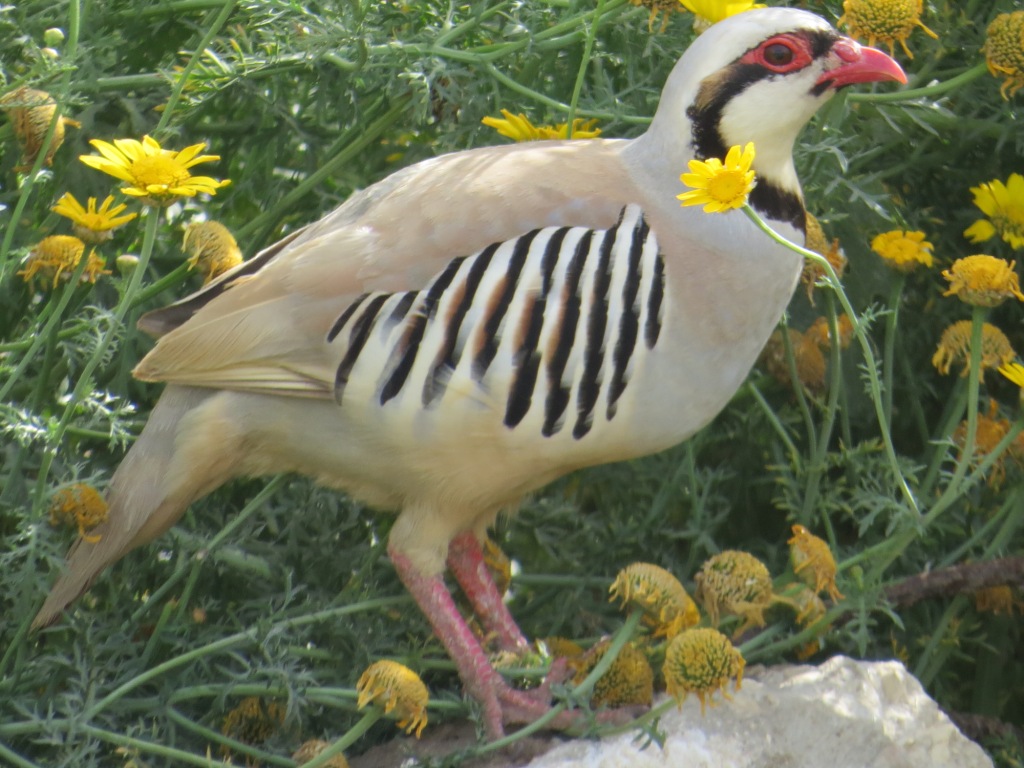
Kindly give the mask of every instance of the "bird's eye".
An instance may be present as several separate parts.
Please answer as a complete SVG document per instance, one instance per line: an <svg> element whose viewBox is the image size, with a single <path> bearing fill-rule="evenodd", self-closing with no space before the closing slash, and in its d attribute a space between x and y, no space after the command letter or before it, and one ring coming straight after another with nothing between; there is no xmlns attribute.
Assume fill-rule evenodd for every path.
<svg viewBox="0 0 1024 768"><path fill-rule="evenodd" d="M784 43L776 42L766 46L763 51L763 57L765 62L771 66L780 67L784 67L792 62L795 54L792 48Z"/></svg>

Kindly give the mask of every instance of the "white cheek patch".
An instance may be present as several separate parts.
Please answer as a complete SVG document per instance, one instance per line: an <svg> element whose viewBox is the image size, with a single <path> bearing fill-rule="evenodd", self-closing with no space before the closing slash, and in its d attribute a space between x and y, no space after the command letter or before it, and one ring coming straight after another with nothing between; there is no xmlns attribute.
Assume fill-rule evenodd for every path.
<svg viewBox="0 0 1024 768"><path fill-rule="evenodd" d="M792 147L799 132L811 117L832 94L830 90L820 96L814 96L812 90L820 73L820 66L812 65L797 73L770 76L751 85L727 103L722 111L719 126L721 137L726 147L754 142L756 154L753 166L758 175L769 177L776 186L787 191L799 191L799 184L792 162Z"/></svg>

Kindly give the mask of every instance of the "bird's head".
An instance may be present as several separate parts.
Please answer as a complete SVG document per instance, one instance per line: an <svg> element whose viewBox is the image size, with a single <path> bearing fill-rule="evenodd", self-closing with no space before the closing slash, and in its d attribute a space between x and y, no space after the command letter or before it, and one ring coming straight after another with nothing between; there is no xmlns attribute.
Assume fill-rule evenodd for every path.
<svg viewBox="0 0 1024 768"><path fill-rule="evenodd" d="M793 166L792 149L796 137L808 120L837 90L851 84L890 80L906 83L906 77L899 65L888 55L839 34L827 21L809 12L784 8L770 8L747 11L719 22L698 37L677 64L669 78L647 138L653 139L652 146L685 148L684 155L673 160L723 158L729 147L754 142L757 151L754 166L759 183L751 197L751 204L770 219L789 222L802 229L803 213L799 183Z"/></svg>

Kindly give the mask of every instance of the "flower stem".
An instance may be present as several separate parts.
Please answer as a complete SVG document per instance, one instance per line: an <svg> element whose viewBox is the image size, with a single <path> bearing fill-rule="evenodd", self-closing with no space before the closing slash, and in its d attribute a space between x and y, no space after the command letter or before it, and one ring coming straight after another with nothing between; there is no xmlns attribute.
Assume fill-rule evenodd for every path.
<svg viewBox="0 0 1024 768"><path fill-rule="evenodd" d="M138 292L155 244L160 218L160 210L152 209L147 216L139 262L111 318L110 323L83 369L58 423L51 434L49 447L43 455L37 477L34 505L34 514L40 514L50 469L59 449L63 436L78 406L92 386L93 376L122 326L122 321L131 307L133 299Z"/></svg>
<svg viewBox="0 0 1024 768"><path fill-rule="evenodd" d="M198 65L205 50L227 20L235 5L235 0L223 0L220 10L212 23L208 25L206 31L181 72L177 74L171 94L162 112L160 120L153 132L158 135L168 126L169 120L194 69Z"/></svg>
<svg viewBox="0 0 1024 768"><path fill-rule="evenodd" d="M987 65L985 61L981 61L976 65L956 76L944 81L927 86L900 91L877 93L859 93L847 95L847 99L852 102L871 102L878 103L911 101L926 98L932 98L943 95L975 80L987 72Z"/></svg>
<svg viewBox="0 0 1024 768"><path fill-rule="evenodd" d="M884 412L877 363L870 343L863 329L863 325L852 306L832 265L822 256L787 240L769 227L751 207L748 202L742 209L755 225L777 242L819 265L825 273L829 282L851 322L865 359L867 376L871 395L879 425L884 447L893 473L893 478L909 508L916 514L921 515L919 506L901 471L893 443L888 420Z"/></svg>
<svg viewBox="0 0 1024 768"><path fill-rule="evenodd" d="M352 745L376 723L383 716L380 707L374 706L354 725L341 737L313 759L300 765L299 768L317 768L323 765L334 756L339 754Z"/></svg>
<svg viewBox="0 0 1024 768"><path fill-rule="evenodd" d="M886 321L883 355L883 385L882 389L883 401L883 409L887 422L892 424L892 408L894 377L894 354L900 302L906 278L904 273L899 273L891 288L888 304L889 312Z"/></svg>
<svg viewBox="0 0 1024 768"><path fill-rule="evenodd" d="M596 7L593 18L589 26L580 64L575 82L567 116L567 138L572 139L573 126L579 99L586 74L591 58L594 42L604 9L605 0L597 0Z"/></svg>

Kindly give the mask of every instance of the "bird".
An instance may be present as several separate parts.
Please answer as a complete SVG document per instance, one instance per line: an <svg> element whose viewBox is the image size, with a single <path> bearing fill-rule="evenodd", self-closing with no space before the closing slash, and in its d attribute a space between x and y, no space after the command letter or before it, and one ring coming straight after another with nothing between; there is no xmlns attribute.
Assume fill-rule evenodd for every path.
<svg viewBox="0 0 1024 768"><path fill-rule="evenodd" d="M524 496L576 469L652 454L680 443L710 422L742 384L792 296L803 266L799 255L772 240L739 210L711 213L679 206L680 175L694 159L724 158L730 146L754 142L757 180L749 203L778 234L802 243L806 213L791 151L801 129L832 95L850 84L907 79L892 57L843 36L819 16L797 9L765 8L726 18L700 34L673 67L647 131L635 138L537 142L478 148L436 156L397 171L173 305L144 314L138 326L157 340L133 372L142 381L167 383L146 424L107 485L108 520L91 531L95 541L77 540L33 624L51 625L108 565L171 528L190 504L233 478L296 472L378 509L397 513L386 547L394 568L454 662L467 694L479 703L486 734L498 739L509 725L532 721L552 708L548 689L517 690L497 673L443 580L448 568L486 631L503 651L522 652L530 646L486 570L481 543L500 512L513 512Z"/></svg>

